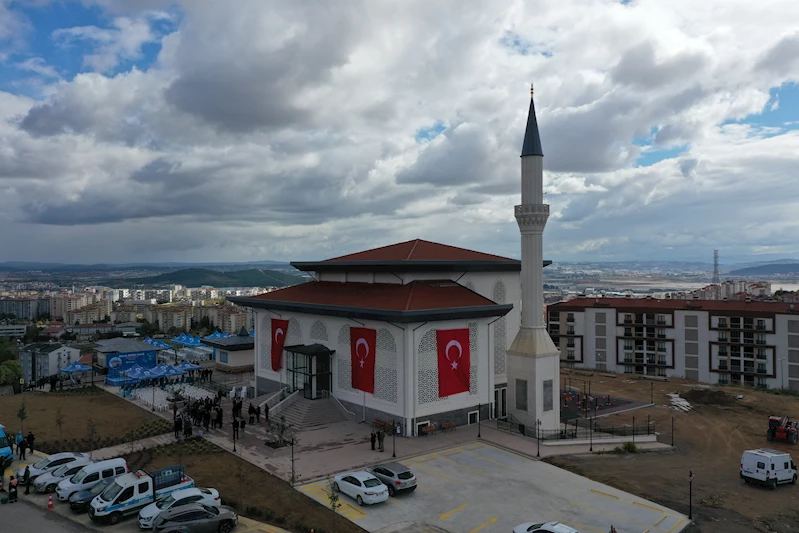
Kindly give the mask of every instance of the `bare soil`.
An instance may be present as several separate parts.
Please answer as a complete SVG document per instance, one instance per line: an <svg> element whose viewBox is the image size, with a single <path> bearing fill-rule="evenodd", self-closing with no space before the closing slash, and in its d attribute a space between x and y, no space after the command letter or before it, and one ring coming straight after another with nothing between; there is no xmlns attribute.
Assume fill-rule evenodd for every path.
<svg viewBox="0 0 799 533"><path fill-rule="evenodd" d="M799 419L799 398L738 387L708 388L695 382L676 380L661 382L635 379L629 375L610 377L574 371L572 376L591 380L592 392L648 401L654 394L655 406L599 419L602 425L628 425L645 423L649 416L654 422L661 442L671 444L671 424L674 419L674 451L617 455L612 454L558 457L547 460L553 464L688 514L689 473L693 472L693 514L696 524L686 531L707 533L796 532L799 528L799 486L783 485L772 491L762 487L745 484L739 477L740 459L743 450L767 447L792 453L795 460L799 459L799 448L783 442L767 442L768 415L787 415ZM686 413L669 408L670 398L665 394L676 392L692 404L692 410Z"/></svg>
<svg viewBox="0 0 799 533"><path fill-rule="evenodd" d="M24 432L32 431L36 435L35 448L49 444L55 445L63 438L65 448L89 437L88 421L92 421L95 427L94 440L97 448L102 447L104 442L111 439L118 439L127 433L132 433L148 423L152 423L162 420L115 395L98 388L87 388L61 392L31 392L20 395L0 396L0 423L6 426L7 433L16 433L24 424ZM24 398L27 416L22 425L17 415ZM62 416L61 432L55 421L59 408Z"/></svg>
<svg viewBox="0 0 799 533"><path fill-rule="evenodd" d="M332 510L294 489L286 482L202 439L133 452L126 457L130 468L154 469L183 463L187 475L193 478L197 487L212 487L218 489L224 504L235 507L239 513L252 519L271 524L296 533L306 533L313 528L316 533L366 533L362 529L342 516L334 515Z"/></svg>

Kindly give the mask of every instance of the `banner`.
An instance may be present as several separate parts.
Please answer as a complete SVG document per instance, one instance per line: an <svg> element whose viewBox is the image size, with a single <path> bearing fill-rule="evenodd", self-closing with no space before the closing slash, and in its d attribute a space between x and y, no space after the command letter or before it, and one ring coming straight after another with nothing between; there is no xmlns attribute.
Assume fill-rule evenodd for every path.
<svg viewBox="0 0 799 533"><path fill-rule="evenodd" d="M350 327L352 378L351 386L355 389L374 394L375 375L376 343L376 330L365 328L360 328Z"/></svg>
<svg viewBox="0 0 799 533"><path fill-rule="evenodd" d="M136 365L146 369L154 368L157 364L157 350L149 351L122 353L106 354L106 366L109 370L108 377L115 378L121 376L121 372L126 371Z"/></svg>
<svg viewBox="0 0 799 533"><path fill-rule="evenodd" d="M438 359L438 376L439 398L470 391L470 333L468 327L463 329L441 330L436 330L436 335Z"/></svg>
<svg viewBox="0 0 799 533"><path fill-rule="evenodd" d="M282 356L285 340L289 325L289 321L287 320L276 319L272 318L271 323L272 338L271 347L271 365L273 371L279 371L282 367Z"/></svg>

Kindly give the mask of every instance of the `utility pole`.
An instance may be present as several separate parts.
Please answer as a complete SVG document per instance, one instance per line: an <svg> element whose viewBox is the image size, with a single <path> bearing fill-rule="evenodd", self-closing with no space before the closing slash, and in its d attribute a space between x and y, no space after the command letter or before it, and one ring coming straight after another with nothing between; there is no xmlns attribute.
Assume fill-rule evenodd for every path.
<svg viewBox="0 0 799 533"><path fill-rule="evenodd" d="M536 422L536 428L537 448L537 457L541 458L540 457L540 428L541 422L539 418Z"/></svg>
<svg viewBox="0 0 799 533"><path fill-rule="evenodd" d="M671 422L671 446L674 447L674 417L672 417Z"/></svg>
<svg viewBox="0 0 799 533"><path fill-rule="evenodd" d="M692 519L692 486L693 476L694 478L692 471L691 472L690 470L688 479L689 483L689 519Z"/></svg>
<svg viewBox="0 0 799 533"><path fill-rule="evenodd" d="M396 425L396 421L392 419L392 458L396 458L396 432L397 434Z"/></svg>
<svg viewBox="0 0 799 533"><path fill-rule="evenodd" d="M294 486L295 480L295 470L294 447L295 441L294 437L292 437L291 442L291 485Z"/></svg>
<svg viewBox="0 0 799 533"><path fill-rule="evenodd" d="M478 410L477 414L478 418L478 438L481 438L481 423L480 425L481 419L481 412L480 414L481 405L482 404L478 403Z"/></svg>

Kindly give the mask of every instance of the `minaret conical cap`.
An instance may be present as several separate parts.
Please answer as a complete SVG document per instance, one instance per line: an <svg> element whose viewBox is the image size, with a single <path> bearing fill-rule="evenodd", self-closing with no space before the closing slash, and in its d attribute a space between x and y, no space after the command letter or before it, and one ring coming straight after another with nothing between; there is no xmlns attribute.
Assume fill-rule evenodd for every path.
<svg viewBox="0 0 799 533"><path fill-rule="evenodd" d="M531 84L531 96L526 129L522 148L521 157L530 156L543 156L543 154L534 105L533 92L533 87Z"/></svg>

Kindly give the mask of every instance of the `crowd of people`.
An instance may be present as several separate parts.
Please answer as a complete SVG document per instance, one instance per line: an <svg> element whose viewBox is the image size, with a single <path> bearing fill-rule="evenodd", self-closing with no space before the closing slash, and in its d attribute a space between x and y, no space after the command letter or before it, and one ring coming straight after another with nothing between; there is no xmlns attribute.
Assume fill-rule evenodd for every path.
<svg viewBox="0 0 799 533"><path fill-rule="evenodd" d="M178 402L173 403L173 412L174 434L176 439L182 438L187 439L192 437L194 428L200 428L206 431L223 428L224 418L221 402L223 395L221 391L213 398L196 399L183 401L183 408L178 408ZM234 440L244 435L247 423L243 415L243 407L244 399L234 397L232 405L232 427ZM248 409L249 425L261 423L263 413L265 422L269 423L269 407L265 404L262 412L261 406L255 406L250 402Z"/></svg>
<svg viewBox="0 0 799 533"><path fill-rule="evenodd" d="M8 437L9 446L16 455L19 460L26 460L27 453L33 453L36 438L31 430L26 436L20 430L14 438ZM18 501L18 495L17 491L20 480L11 475L9 479L8 490L8 502L12 503ZM29 466L26 466L23 479L21 480L26 489L25 494L29 494L31 478ZM0 492L6 492L5 487L4 472L0 468Z"/></svg>

